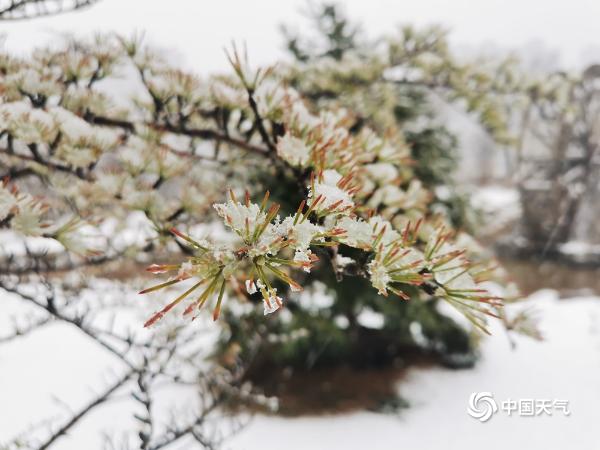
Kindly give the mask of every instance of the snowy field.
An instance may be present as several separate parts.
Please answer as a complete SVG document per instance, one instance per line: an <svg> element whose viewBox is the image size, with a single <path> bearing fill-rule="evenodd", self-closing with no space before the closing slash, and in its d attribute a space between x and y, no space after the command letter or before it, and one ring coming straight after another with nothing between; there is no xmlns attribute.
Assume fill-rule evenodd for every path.
<svg viewBox="0 0 600 450"><path fill-rule="evenodd" d="M456 450L486 449L491 450L511 448L526 449L555 449L576 448L580 450L597 450L600 442L596 401L600 398L600 298L558 299L555 292L547 290L532 295L529 304L538 310L545 342L535 342L522 337L513 351L499 329L483 344L482 359L474 370L456 371L440 369L413 370L406 381L398 385L399 392L412 404L410 408L395 416L364 412L340 416L292 419L258 418L231 443L233 447L241 449L279 449L284 442L286 449L364 449L368 448L383 449L415 448ZM467 415L466 408L471 392L492 392L497 401L512 399L568 399L571 414L567 417L561 412L552 416L510 417L500 410L488 422L482 423Z"/></svg>
<svg viewBox="0 0 600 450"><path fill-rule="evenodd" d="M227 443L225 448L253 450L288 449L358 449L439 448L468 450L485 448L489 450L511 448L596 450L600 441L597 429L598 414L596 402L600 397L600 297L560 299L554 291L544 290L531 296L526 306L536 308L545 342L537 342L519 337L514 351L500 328L483 343L481 360L474 370L413 369L405 380L398 385L399 393L410 402L410 407L395 415L361 412L345 415L288 419L260 416L253 419L249 426ZM62 324L53 324L13 344L0 346L0 443L13 438L23 430L44 428L44 419L64 420L70 409L81 406L81 400L94 392L92 386L105 385L118 375L106 368L115 367L112 358L79 333ZM136 426L130 414L132 406L126 388L118 399L90 415L68 437L62 437L57 449L76 450L101 448L104 441L103 434L119 437ZM509 417L502 409L484 424L466 414L470 393L491 391L498 402L509 399L552 399L569 400L570 416L554 411L553 416ZM166 391L158 407L167 408L185 403L189 391ZM21 303L4 295L0 307L0 317L18 313ZM187 445L183 444L172 448L184 449Z"/></svg>

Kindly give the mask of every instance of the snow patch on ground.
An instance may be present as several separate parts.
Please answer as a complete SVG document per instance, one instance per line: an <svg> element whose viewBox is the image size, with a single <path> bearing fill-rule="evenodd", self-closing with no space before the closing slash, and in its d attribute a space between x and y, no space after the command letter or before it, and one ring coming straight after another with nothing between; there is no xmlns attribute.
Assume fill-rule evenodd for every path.
<svg viewBox="0 0 600 450"><path fill-rule="evenodd" d="M484 224L483 229L483 235L493 235L506 229L507 227L517 223L521 215L521 209L520 198L518 190L512 187L508 187L497 185L490 185L488 186L477 186L470 194L471 206L481 213Z"/></svg>
<svg viewBox="0 0 600 450"><path fill-rule="evenodd" d="M581 241L570 241L560 245L559 249L562 254L572 259L573 261L582 263L591 262L596 262L600 260L600 245Z"/></svg>
<svg viewBox="0 0 600 450"><path fill-rule="evenodd" d="M519 194L517 189L496 185L478 187L471 195L471 200L474 207L480 210L485 214L496 214L501 213L502 219L514 219L520 216Z"/></svg>

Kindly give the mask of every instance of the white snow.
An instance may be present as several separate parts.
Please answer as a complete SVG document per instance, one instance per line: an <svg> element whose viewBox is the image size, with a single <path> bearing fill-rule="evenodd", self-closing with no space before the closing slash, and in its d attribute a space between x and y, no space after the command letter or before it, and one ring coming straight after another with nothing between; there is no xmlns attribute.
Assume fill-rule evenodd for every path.
<svg viewBox="0 0 600 450"><path fill-rule="evenodd" d="M511 213L517 215L519 212L519 192L514 188L510 188L497 185L493 185L489 186L483 186L479 187L472 193L471 200L474 206L481 209L486 212L496 213L501 210L510 210Z"/></svg>
<svg viewBox="0 0 600 450"><path fill-rule="evenodd" d="M412 405L397 415L386 415L366 412L324 417L282 418L259 416L226 446L249 450L289 449L361 449L436 448L468 450L475 449L535 448L556 449L571 448L576 443L578 450L596 450L598 441L596 401L600 396L600 297L560 299L554 291L544 290L532 295L525 306L537 308L546 342L538 342L519 337L514 352L499 326L492 327L494 335L484 341L481 360L474 370L453 371L439 368L413 369L398 386L399 393ZM57 424L67 416L68 407L77 408L93 391L97 392L119 375L115 359L69 326L55 323L12 344L0 346L0 418L0 444L50 416ZM117 401L109 404L83 421L80 427L62 438L58 448L62 450L98 449L103 439L101 432L116 432L117 439L137 427L130 414L134 405L126 398L131 389L125 388ZM491 391L497 400L527 398L569 400L570 417L510 417L498 412L488 423L480 423L466 414L469 394L481 391ZM24 313L30 309L11 296L2 294L0 305L1 329L6 330L7 317ZM170 406L189 400L190 390L171 390L163 394L165 417ZM139 302L139 298L131 297L131 302Z"/></svg>
<svg viewBox="0 0 600 450"><path fill-rule="evenodd" d="M69 419L72 411L77 411L126 373L127 367L113 355L71 325L56 321L26 336L8 343L0 343L0 448L19 436L43 440L50 428L55 430ZM62 450L101 449L108 437L119 443L129 441L135 444L139 423L132 416L141 407L130 398L135 386L130 382L118 390L113 399L87 416L53 447ZM111 280L91 279L88 288L82 291L79 301L91 307L100 303L120 305L94 317L94 325L100 327L110 322L115 332L123 336L132 334L134 341L144 341L150 332L142 327L143 322L168 294L143 298L135 293L141 286L136 282L123 285ZM155 420L161 424L166 424L177 411L191 411L198 399L196 386L177 386L164 382L156 391ZM10 334L14 318L35 317L40 316L40 311L28 303L0 290L0 338ZM208 349L213 347L217 329L208 315L188 325L198 332L197 340L183 349L184 354L197 346ZM166 322L183 319L172 315L165 318L157 327L166 326ZM193 377L188 368L181 373L185 377ZM179 414L188 420L191 414ZM205 327L209 322L212 328Z"/></svg>
<svg viewBox="0 0 600 450"><path fill-rule="evenodd" d="M517 189L512 187L506 187L499 185L490 185L488 186L477 186L471 194L471 202L472 206L482 213L486 227L486 232L491 233L517 221L521 214L521 209L519 193Z"/></svg>
<svg viewBox="0 0 600 450"><path fill-rule="evenodd" d="M369 308L364 308L357 317L357 322L361 325L367 328L378 329L383 328L385 321L385 317L384 315Z"/></svg>
<svg viewBox="0 0 600 450"><path fill-rule="evenodd" d="M600 395L600 298L578 298L559 300L553 291L546 290L534 295L528 303L539 310L546 341L540 343L521 337L514 352L498 327L493 327L494 335L484 342L482 359L474 370L412 369L407 380L398 384L399 393L412 404L396 416L365 412L334 416L293 418L260 417L231 442L231 447L248 450L258 449L262 450L279 449L284 445L286 450L307 449L319 450L342 448L346 450L379 449L443 449L448 450L553 449L576 448L580 450L596 450L599 442L597 401ZM551 417L509 417L500 411L484 424L467 415L466 408L471 392L492 391L497 402L508 399L553 399L568 400L571 414L568 418L557 412Z"/></svg>
<svg viewBox="0 0 600 450"><path fill-rule="evenodd" d="M576 259L584 260L588 257L600 254L600 245L588 243L588 242L573 240L560 245L560 252L564 254L575 258Z"/></svg>

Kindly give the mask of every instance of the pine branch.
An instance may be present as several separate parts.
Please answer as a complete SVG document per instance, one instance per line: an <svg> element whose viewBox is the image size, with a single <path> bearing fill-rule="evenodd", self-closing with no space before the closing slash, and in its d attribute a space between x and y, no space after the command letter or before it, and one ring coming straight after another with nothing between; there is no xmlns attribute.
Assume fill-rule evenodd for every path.
<svg viewBox="0 0 600 450"><path fill-rule="evenodd" d="M187 128L181 125L177 126L166 123L147 121L142 125L157 131L168 132L185 136L226 143L239 148L256 154L265 156L268 152L268 149L256 146L246 141L240 140L219 132L213 129L193 129ZM81 118L92 124L120 128L131 133L135 132L135 123L120 119L116 119L108 117L96 115L89 112ZM173 151L176 155L184 157L193 157L192 153L177 151Z"/></svg>

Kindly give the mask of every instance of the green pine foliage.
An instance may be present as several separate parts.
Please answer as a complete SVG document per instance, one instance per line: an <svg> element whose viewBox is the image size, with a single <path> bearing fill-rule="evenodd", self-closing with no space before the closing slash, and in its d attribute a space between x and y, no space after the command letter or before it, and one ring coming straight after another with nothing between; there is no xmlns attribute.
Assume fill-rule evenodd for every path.
<svg viewBox="0 0 600 450"><path fill-rule="evenodd" d="M365 278L323 270L313 272L300 284L313 287L319 294L333 299L322 306L307 306L303 300L287 306L291 315L281 315L266 322L255 312L244 314L228 314L220 345L224 349L239 345L243 356L249 358L251 337L259 329L263 338L262 351L253 355L257 372L292 367L299 370L328 366L350 365L356 367L385 366L417 354L433 355L442 363L455 367L469 366L475 362L475 343L468 330L440 311L438 298L420 294L419 290L408 287L412 301L408 302L379 295ZM383 77L385 64L374 61L378 51L377 44L363 41L358 26L350 23L336 6L324 5L313 12L310 18L316 35L303 39L284 28L288 48L295 61L289 80L290 84L310 100L315 111L321 108L347 108L357 112L357 118L350 128L356 135L366 126L383 133L390 129L401 129L410 152L410 163L406 168L428 189L435 193L430 208L442 212L456 229L471 230L474 224L474 212L470 209L467 198L458 194L452 177L457 166L457 140L448 130L436 122L426 86L388 82ZM292 178L265 179L259 180L269 188L272 198L282 205L282 211L291 212L301 200L296 181ZM380 328L370 328L360 323L365 311L383 319ZM355 259L361 257L359 253L346 247L339 254ZM352 70L345 72L339 68L344 61L352 59ZM322 261L331 261L331 256L325 251L318 255ZM443 188L444 196L435 195L437 186ZM321 71L319 79L314 74L314 70ZM408 183L401 188L409 189Z"/></svg>

